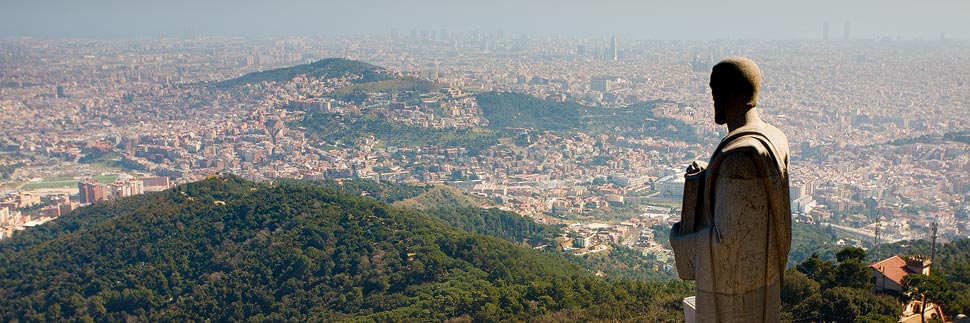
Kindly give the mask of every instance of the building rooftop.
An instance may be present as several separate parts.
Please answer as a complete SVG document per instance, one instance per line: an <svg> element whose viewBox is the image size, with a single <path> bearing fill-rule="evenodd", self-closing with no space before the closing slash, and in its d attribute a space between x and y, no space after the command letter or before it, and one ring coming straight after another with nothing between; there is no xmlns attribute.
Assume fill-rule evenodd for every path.
<svg viewBox="0 0 970 323"><path fill-rule="evenodd" d="M908 269L906 260L898 256L894 256L869 265L869 267L874 269L882 274L893 282L902 286L902 279L908 274L913 272Z"/></svg>

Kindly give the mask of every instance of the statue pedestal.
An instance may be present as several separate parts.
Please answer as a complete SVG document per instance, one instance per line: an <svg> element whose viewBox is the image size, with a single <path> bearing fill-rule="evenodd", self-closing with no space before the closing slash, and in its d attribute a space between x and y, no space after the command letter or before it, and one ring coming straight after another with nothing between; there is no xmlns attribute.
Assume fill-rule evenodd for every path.
<svg viewBox="0 0 970 323"><path fill-rule="evenodd" d="M683 303L683 309L684 313L685 323L697 323L696 314L696 307L695 300L696 302L695 296L685 297L682 301Z"/></svg>

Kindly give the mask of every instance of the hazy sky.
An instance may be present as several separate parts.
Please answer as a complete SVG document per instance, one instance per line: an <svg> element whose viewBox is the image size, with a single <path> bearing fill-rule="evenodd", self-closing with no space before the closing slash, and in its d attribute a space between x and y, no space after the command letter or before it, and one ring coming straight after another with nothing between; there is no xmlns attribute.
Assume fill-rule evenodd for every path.
<svg viewBox="0 0 970 323"><path fill-rule="evenodd" d="M829 21L830 39L841 39L844 23L850 21L852 38L894 37L936 39L943 33L949 38L970 39L970 0L754 0L732 1L706 0L625 0L499 0L477 1L451 0L371 0L339 1L279 0L273 1L231 0L0 0L0 36L81 37L86 38L151 37L163 32L169 35L195 34L241 36L384 34L395 28L404 36L413 28L456 31L504 31L506 35L519 33L595 37L614 34L620 37L642 39L820 39L824 23Z"/></svg>

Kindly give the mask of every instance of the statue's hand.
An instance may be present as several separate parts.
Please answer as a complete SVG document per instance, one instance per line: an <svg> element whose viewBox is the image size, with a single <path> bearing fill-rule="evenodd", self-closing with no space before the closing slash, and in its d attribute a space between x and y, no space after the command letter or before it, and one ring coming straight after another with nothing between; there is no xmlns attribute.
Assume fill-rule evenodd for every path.
<svg viewBox="0 0 970 323"><path fill-rule="evenodd" d="M673 236L681 234L680 233L680 227L681 223L679 222L675 222L677 223L674 223L670 230L669 235L669 236Z"/></svg>
<svg viewBox="0 0 970 323"><path fill-rule="evenodd" d="M681 222L677 222L672 225L669 234L670 237L677 237L692 233L693 232L683 232L682 230L682 226L683 226Z"/></svg>
<svg viewBox="0 0 970 323"><path fill-rule="evenodd" d="M686 175L691 175L699 173L703 171L707 168L707 163L702 161L695 161L690 164L686 170Z"/></svg>

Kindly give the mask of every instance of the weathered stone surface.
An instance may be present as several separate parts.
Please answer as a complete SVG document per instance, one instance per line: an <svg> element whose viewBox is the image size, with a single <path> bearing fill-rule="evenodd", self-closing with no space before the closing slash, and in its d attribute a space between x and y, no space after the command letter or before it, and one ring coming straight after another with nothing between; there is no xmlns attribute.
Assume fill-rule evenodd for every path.
<svg viewBox="0 0 970 323"><path fill-rule="evenodd" d="M789 157L787 139L781 131L761 120L755 107L760 80L760 70L748 59L730 58L715 66L711 82L715 101L716 123L727 124L730 131L712 155L696 195L701 201L697 210L685 211L684 216L694 215L694 219L683 219L671 229L671 244L674 249L678 272L682 278L696 280L697 322L778 322L780 318L780 287L790 245L791 229L787 170ZM692 222L695 228L681 226ZM685 201L685 207L694 201Z"/></svg>

